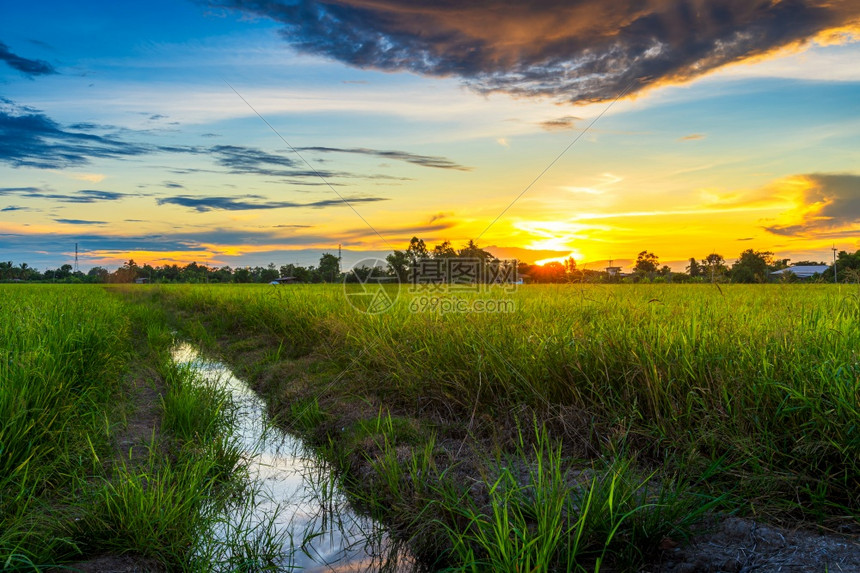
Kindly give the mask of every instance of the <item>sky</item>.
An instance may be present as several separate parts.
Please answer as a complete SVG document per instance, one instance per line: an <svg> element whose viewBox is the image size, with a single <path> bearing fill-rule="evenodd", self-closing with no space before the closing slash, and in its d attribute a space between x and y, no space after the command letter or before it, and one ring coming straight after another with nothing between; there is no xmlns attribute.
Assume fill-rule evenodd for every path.
<svg viewBox="0 0 860 573"><path fill-rule="evenodd" d="M322 253L343 249L344 266L406 247L414 235L433 245L449 239L456 248L473 239L500 257L536 262L574 257L581 266L629 265L641 250L651 251L676 270L715 251L731 261L748 247L795 260L831 260L831 249L860 250L860 3L840 0L603 0L465 3L448 0L349 0L82 2L2 2L0 22L0 259L44 269L73 263L77 243L80 267L198 262L212 266L316 264Z"/></svg>

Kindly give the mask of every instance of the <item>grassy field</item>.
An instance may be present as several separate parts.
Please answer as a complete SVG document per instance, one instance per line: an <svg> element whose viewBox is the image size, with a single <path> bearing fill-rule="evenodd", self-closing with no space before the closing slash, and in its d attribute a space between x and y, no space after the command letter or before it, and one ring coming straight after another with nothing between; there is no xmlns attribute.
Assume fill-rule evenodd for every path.
<svg viewBox="0 0 860 573"><path fill-rule="evenodd" d="M219 499L242 490L239 451L231 442L230 405L226 392L197 381L192 370L176 366L168 355L174 339L159 310L133 305L99 287L82 286L0 286L0 570L39 571L52 568L98 570L222 570L215 556L204 551L201 535L216 519Z"/></svg>
<svg viewBox="0 0 860 573"><path fill-rule="evenodd" d="M483 295L514 302L514 313L415 312L414 299L404 292L390 310L373 315L355 311L339 286L295 285L279 288L256 286L185 286L139 289L138 295L163 308L176 309L185 332L222 353L259 386L285 424L310 436L343 468L345 482L358 500L411 538L421 554L445 556L439 563L462 568L538 564L551 570L596 563L608 555L630 567L652 555L664 540L683 540L693 523L711 511L737 512L770 522L856 528L860 509L860 295L855 287L822 285L721 285L522 286L516 293L495 292Z"/></svg>
<svg viewBox="0 0 860 573"><path fill-rule="evenodd" d="M8 285L0 298L0 552L6 567L71 562L101 554L132 552L170 569L219 570L194 551L196 537L207 518L199 510L241 464L229 444L229 408L214 388L201 391L167 359L172 327L226 359L262 393L282 425L309 438L341 471L341 480L355 503L390 525L428 565L459 570L597 570L604 564L627 571L648 562L668 543L682 543L698 523L732 511L768 522L857 531L860 514L860 294L855 287L823 285L695 285L537 286L458 297L506 300L513 312L416 312L415 298L404 291L388 311L368 315L353 308L340 285L64 287ZM126 380L138 376L156 381L160 426L147 456L117 453L116 442L135 409Z"/></svg>

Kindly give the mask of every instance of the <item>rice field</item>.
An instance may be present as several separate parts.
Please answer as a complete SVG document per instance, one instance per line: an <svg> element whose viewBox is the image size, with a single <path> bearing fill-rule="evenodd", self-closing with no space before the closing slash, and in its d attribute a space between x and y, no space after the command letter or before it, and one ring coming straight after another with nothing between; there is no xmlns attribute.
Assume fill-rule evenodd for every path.
<svg viewBox="0 0 860 573"><path fill-rule="evenodd" d="M192 370L175 365L167 356L174 339L159 311L130 304L97 286L10 285L0 287L0 571L87 570L219 570L201 547L200 532L209 527L228 492L241 492L241 458L231 439L230 404L225 393L194 381Z"/></svg>
<svg viewBox="0 0 860 573"><path fill-rule="evenodd" d="M311 439L335 466L354 504L390 525L430 569L504 570L635 570L651 561L668 542L681 543L703 523L731 512L768 522L858 533L860 525L860 291L847 285L768 285L532 285L457 296L472 310L481 297L505 302L504 312L443 312L440 306L416 305L416 293L389 291L393 305L375 313L360 312L339 285L159 285L112 288L2 286L0 336L0 552L7 563L67 562L76 554L108 549L104 523L126 523L113 501L136 496L133 476L165 474L164 483L192 484L201 497L217 494L207 486L215 471L193 469L204 461L231 473L238 463L223 444L180 469L157 461L125 475L103 461L111 456L111 440L123 420L120 377L136 364L150 364L173 389L163 359L172 328L222 357L258 389L283 427ZM196 392L184 397L173 391L163 395L165 429L180 450L197 436L227 433L218 417L202 422L190 414L200 401L219 411L218 398ZM148 526L128 523L132 530L123 545L164 563L188 560L162 533L137 546L134 533ZM98 516L75 520L84 509L70 500L71 491L85 483L97 500Z"/></svg>
<svg viewBox="0 0 860 573"><path fill-rule="evenodd" d="M571 531L579 531L581 561L598 562L608 546L615 555L625 552L607 540L636 546L629 563L647 558L661 538L684 539L693 521L716 512L735 512L777 523L857 530L860 507L860 297L857 287L822 285L527 285L516 290L457 296L510 300L514 312L464 312L416 311L415 296L402 292L390 309L373 314L356 311L339 286L291 285L287 287L182 286L154 288L146 293L156 304L177 310L187 332L223 352L255 379L285 421L315 438L349 472L371 472L353 484L357 499L397 524L430 554L446 553L444 564L483 563L504 543L532 547L513 532L533 529L539 519L524 509L520 526L509 523L516 483L532 501L540 487L555 486L553 495L570 500L594 488L626 487L626 513L637 507L661 507L660 511L643 510L623 523L578 530L572 509L557 512L570 518L564 542L537 560L559 570L569 569ZM469 480L482 482L484 489L473 497L460 487ZM487 515L505 516L504 521L487 520L494 537L480 526ZM648 535L634 532L638 518L650 522ZM556 470L533 474L534 465L553 462ZM570 485L573 475L590 475L587 486ZM594 514L616 514L620 509L601 507ZM519 473L511 479L512 460L519 459Z"/></svg>

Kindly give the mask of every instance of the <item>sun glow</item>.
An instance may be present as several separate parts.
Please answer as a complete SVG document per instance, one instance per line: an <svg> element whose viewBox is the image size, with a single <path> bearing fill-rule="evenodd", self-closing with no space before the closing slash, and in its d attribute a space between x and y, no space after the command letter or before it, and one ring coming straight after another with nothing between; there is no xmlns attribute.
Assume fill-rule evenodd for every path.
<svg viewBox="0 0 860 573"><path fill-rule="evenodd" d="M576 261L582 261L583 259L582 254L578 251L575 250L570 252L567 256L551 258L543 259L536 261L536 264L540 266L553 262L563 263L570 258L572 258Z"/></svg>

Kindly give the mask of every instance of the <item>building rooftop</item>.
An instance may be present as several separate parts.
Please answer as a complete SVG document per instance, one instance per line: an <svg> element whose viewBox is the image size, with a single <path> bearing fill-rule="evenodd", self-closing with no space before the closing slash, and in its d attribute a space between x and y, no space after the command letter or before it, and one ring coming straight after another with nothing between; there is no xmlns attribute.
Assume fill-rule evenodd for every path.
<svg viewBox="0 0 860 573"><path fill-rule="evenodd" d="M829 269L831 265L802 265L800 266L793 266L770 273L772 275L780 276L788 272L790 272L800 278L809 278L816 274L820 274Z"/></svg>

